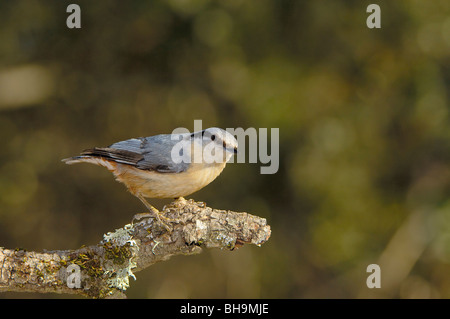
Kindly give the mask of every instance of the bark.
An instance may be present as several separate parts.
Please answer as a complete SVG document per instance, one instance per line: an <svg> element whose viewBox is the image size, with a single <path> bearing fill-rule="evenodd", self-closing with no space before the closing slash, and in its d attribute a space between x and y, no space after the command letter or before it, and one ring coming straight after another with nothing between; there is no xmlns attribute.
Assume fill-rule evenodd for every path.
<svg viewBox="0 0 450 319"><path fill-rule="evenodd" d="M166 260L175 255L189 255L198 253L204 248L217 248L233 250L245 244L254 244L259 246L269 239L271 231L265 219L245 213L213 209L192 200L178 200L164 207L163 214L170 219L169 230L164 227L153 218L137 215L130 224L104 235L102 240L98 244L73 250L65 250L38 252L0 248L0 291L39 292L51 292L82 295L94 298L126 298L124 291L128 288L130 276L135 278L134 274L158 262Z"/></svg>

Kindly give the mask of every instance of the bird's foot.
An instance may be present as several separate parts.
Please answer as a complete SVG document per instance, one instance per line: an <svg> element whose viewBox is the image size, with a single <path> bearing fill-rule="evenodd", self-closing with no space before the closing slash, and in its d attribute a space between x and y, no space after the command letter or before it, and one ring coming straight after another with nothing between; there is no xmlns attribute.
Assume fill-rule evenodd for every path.
<svg viewBox="0 0 450 319"><path fill-rule="evenodd" d="M162 214L161 212L157 211L153 211L151 212L139 213L134 215L132 220L132 224L146 218L150 218L152 219L156 218L157 222L169 232L173 231L172 230L170 226L171 223L176 221L163 215Z"/></svg>
<svg viewBox="0 0 450 319"><path fill-rule="evenodd" d="M133 223L135 219L136 220L139 220L145 218L152 218L156 217L157 220L159 224L163 226L169 233L173 230L169 227L171 223L176 221L165 216L157 209L148 203L143 196L139 195L136 196L143 202L143 203L147 208L149 211L149 213L140 213L135 215L133 219Z"/></svg>

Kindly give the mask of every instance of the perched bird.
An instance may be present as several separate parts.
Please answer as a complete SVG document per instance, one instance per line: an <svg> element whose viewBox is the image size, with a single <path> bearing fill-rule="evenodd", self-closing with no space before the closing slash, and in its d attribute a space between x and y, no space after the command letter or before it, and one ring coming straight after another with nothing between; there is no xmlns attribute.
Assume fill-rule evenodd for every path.
<svg viewBox="0 0 450 319"><path fill-rule="evenodd" d="M174 134L164 134L147 137L135 138L115 143L107 147L96 147L82 151L81 155L61 160L67 164L86 162L102 166L112 172L117 180L125 185L130 192L142 201L142 202L157 218L161 222L159 211L147 202L146 198L181 198L197 191L209 184L220 174L231 157L237 152L238 142L233 135L222 129L215 127L192 133Z"/></svg>

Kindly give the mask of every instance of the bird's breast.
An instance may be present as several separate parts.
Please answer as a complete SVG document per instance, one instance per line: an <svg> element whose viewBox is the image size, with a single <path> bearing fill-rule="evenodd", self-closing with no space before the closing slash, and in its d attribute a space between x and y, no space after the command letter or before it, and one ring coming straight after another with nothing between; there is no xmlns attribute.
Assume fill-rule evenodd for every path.
<svg viewBox="0 0 450 319"><path fill-rule="evenodd" d="M193 163L186 171L177 173L163 173L152 171L138 169L128 165L118 164L117 170L113 172L117 180L125 184L132 194L140 194L149 198L176 198L182 196L187 196L201 189L213 181L224 169L226 163L214 163L208 164L198 163L200 164Z"/></svg>

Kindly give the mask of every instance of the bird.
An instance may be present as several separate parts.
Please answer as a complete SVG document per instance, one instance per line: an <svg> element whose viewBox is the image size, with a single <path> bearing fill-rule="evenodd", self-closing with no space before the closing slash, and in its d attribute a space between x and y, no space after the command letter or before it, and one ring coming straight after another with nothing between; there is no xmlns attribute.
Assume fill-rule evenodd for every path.
<svg viewBox="0 0 450 319"><path fill-rule="evenodd" d="M155 216L160 223L164 224L160 218L167 219L154 207L145 198L170 198L181 199L201 189L209 184L219 176L232 156L237 153L238 143L235 137L224 129L212 127L200 131L176 134L162 134L146 137L133 138L118 142L106 147L96 147L84 150L78 156L62 159L65 164L89 163L105 167L113 174L116 180L124 184L130 193L139 198L149 211L151 215Z"/></svg>

